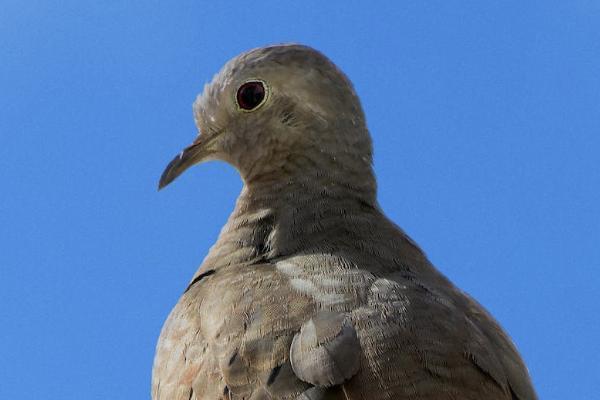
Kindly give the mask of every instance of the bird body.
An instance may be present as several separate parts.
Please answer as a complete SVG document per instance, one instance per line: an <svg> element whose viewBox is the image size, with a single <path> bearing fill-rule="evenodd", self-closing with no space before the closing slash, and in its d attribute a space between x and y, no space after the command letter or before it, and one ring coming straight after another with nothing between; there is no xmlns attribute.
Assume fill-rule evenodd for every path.
<svg viewBox="0 0 600 400"><path fill-rule="evenodd" d="M169 165L160 182L166 185L190 165L212 158L225 159L239 170L245 183L235 208L217 240L167 320L159 337L153 371L152 396L154 400L205 399L289 399L308 400L335 399L404 400L449 399L536 400L527 370L510 339L480 305L456 287L432 266L418 246L382 213L376 202L375 180L371 166L371 141L358 100L345 76L321 54L303 45L282 45L253 50L232 60L205 90L195 106L197 124L204 133Z"/></svg>

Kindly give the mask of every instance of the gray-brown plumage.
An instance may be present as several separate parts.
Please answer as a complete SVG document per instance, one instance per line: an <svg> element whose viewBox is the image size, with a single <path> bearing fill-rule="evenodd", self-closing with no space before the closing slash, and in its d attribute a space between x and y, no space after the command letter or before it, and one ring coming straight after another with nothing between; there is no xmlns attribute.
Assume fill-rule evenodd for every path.
<svg viewBox="0 0 600 400"><path fill-rule="evenodd" d="M159 337L153 371L152 394L153 400L280 399L316 400L333 399L385 399L442 400L447 399L536 400L528 372L510 339L484 309L440 274L411 239L383 215L376 201L376 185L371 165L371 142L360 103L349 81L325 56L303 45L281 45L252 50L231 60L205 89L193 108L201 135L170 163L160 181L162 188L190 166L210 159L222 159L236 167L245 183L235 208L217 240L167 320Z"/></svg>

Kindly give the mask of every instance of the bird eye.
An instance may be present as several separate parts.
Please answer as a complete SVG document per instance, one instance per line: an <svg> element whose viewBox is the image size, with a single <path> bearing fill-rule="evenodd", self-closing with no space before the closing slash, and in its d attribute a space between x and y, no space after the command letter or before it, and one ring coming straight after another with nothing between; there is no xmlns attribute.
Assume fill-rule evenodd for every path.
<svg viewBox="0 0 600 400"><path fill-rule="evenodd" d="M237 92L236 99L238 105L242 110L250 111L255 109L262 104L265 98L266 92L263 82L259 81L249 81L240 86Z"/></svg>

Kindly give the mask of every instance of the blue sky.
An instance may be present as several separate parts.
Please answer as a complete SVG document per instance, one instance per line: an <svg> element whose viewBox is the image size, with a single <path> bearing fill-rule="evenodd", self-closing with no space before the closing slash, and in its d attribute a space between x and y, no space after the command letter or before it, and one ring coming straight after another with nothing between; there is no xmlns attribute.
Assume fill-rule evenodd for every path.
<svg viewBox="0 0 600 400"><path fill-rule="evenodd" d="M265 44L296 41L321 49L349 75L362 99L374 141L380 204L425 250L433 262L456 283L483 303L511 334L527 362L541 399L597 399L600 361L600 3L590 0L556 1L302 2L183 2L4 1L0 15L0 175L2 179L0 213L0 398L93 399L148 398L154 345L163 322L226 220L242 184L234 169L222 163L211 163L192 169L164 191L155 191L162 168L196 133L191 112L191 101L225 61L242 51Z"/></svg>

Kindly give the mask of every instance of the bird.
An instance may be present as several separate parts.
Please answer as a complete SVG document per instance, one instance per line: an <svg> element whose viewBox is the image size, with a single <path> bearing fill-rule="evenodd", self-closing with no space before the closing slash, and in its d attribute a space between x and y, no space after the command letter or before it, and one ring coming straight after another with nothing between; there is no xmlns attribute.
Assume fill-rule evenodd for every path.
<svg viewBox="0 0 600 400"><path fill-rule="evenodd" d="M453 400L533 400L537 397L527 368L508 334L479 303L457 287L431 264L424 252L403 230L385 216L377 200L371 137L361 103L349 78L323 53L303 44L278 44L249 50L228 61L198 96L192 108L199 135L168 164L159 181L159 190L172 182L190 167L211 160L225 161L238 171L243 184L233 212L164 324L159 337L152 367L152 400L279 400Z"/></svg>

